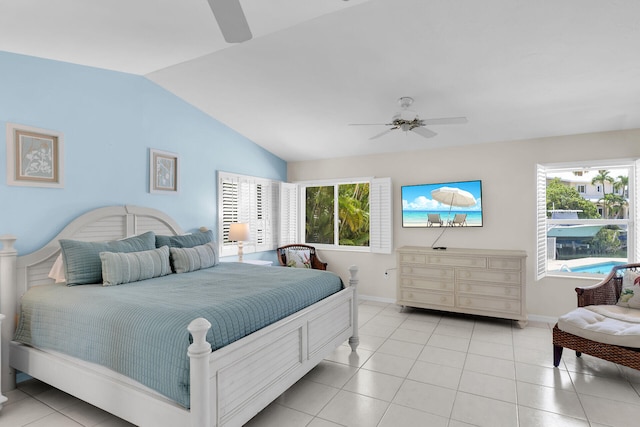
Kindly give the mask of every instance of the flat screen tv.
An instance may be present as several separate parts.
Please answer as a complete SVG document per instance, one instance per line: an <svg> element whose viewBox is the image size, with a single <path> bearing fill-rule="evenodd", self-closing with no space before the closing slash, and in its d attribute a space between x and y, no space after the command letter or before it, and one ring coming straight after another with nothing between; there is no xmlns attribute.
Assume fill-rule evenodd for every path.
<svg viewBox="0 0 640 427"><path fill-rule="evenodd" d="M407 228L438 227L483 227L482 196L482 184L480 180L472 181L448 182L401 186L402 204L402 226Z"/></svg>

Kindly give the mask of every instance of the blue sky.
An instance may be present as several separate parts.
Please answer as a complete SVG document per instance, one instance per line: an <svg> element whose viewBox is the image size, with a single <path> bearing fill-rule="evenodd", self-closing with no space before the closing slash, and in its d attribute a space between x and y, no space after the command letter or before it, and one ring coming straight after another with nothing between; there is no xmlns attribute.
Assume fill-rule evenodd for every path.
<svg viewBox="0 0 640 427"><path fill-rule="evenodd" d="M403 210L420 210L424 211L433 210L448 210L450 207L432 199L431 195L431 191L441 187L451 187L460 189L471 193L476 200L476 205L471 207L466 208L454 207L456 211L467 210L477 211L481 209L481 186L480 181L467 181L463 182L455 182L417 185L402 187L402 200Z"/></svg>

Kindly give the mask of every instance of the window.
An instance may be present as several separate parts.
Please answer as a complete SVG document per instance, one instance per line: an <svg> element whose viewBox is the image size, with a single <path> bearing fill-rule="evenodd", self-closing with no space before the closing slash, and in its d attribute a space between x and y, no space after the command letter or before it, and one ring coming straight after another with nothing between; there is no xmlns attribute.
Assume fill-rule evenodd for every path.
<svg viewBox="0 0 640 427"><path fill-rule="evenodd" d="M640 161L625 161L593 162L592 166L586 168L583 161L579 166L571 164L538 165L537 204L538 209L537 232L537 279L543 278L546 274L563 275L607 274L616 263L637 262L640 258L639 234L637 228L639 215L638 202L638 174ZM581 174L575 172L579 169Z"/></svg>
<svg viewBox="0 0 640 427"><path fill-rule="evenodd" d="M228 240L230 224L237 222L248 223L250 231L250 240L243 243L243 249L245 253L273 250L277 247L277 220L277 199L279 182L266 179L223 172L218 172L219 239L220 256L237 255L237 242Z"/></svg>
<svg viewBox="0 0 640 427"><path fill-rule="evenodd" d="M295 215L298 226L300 241L319 247L332 248L349 248L355 250L367 250L373 252L391 253L392 243L391 181L388 177L378 179L356 179L348 181L312 182L298 183L297 190L289 186L285 189L281 185L281 212L283 220L291 222L292 215ZM288 222L281 222L281 244L293 243L291 231L283 232ZM292 214L296 209L300 209L300 215ZM296 190L296 197L287 194ZM300 198L300 203L291 202Z"/></svg>

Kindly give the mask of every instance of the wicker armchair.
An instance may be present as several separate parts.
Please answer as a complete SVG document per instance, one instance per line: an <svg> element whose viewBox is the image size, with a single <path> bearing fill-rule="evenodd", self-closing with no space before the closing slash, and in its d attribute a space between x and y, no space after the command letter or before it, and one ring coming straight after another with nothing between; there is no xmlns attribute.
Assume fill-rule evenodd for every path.
<svg viewBox="0 0 640 427"><path fill-rule="evenodd" d="M327 263L320 260L317 255L315 247L303 244L291 244L281 247L277 248L277 256L279 263L283 266L287 266L287 262L286 255L287 249L302 250L309 250L310 254L310 258L311 268L321 270L327 270Z"/></svg>
<svg viewBox="0 0 640 427"><path fill-rule="evenodd" d="M589 340L560 330L557 323L553 329L554 361L554 366L558 366L562 357L563 348L569 348L575 350L578 357L583 353L632 368L640 370L640 348L623 347ZM622 289L622 281L625 270L630 269L640 272L640 263L615 266L606 278L594 286L583 288L576 288L578 308L590 305L616 305Z"/></svg>

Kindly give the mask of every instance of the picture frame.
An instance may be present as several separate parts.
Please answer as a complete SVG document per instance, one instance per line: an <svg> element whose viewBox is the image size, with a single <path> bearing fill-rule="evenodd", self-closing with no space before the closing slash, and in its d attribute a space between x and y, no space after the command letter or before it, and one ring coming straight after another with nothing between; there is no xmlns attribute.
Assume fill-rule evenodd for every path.
<svg viewBox="0 0 640 427"><path fill-rule="evenodd" d="M149 149L149 192L159 194L174 194L178 193L179 185L179 158L178 154L170 152L153 149Z"/></svg>
<svg viewBox="0 0 640 427"><path fill-rule="evenodd" d="M13 123L6 123L7 167L7 185L54 188L64 188L64 138L61 132Z"/></svg>

